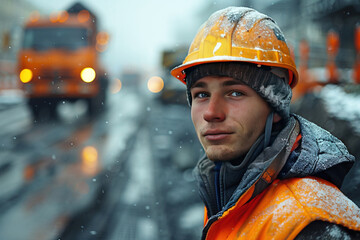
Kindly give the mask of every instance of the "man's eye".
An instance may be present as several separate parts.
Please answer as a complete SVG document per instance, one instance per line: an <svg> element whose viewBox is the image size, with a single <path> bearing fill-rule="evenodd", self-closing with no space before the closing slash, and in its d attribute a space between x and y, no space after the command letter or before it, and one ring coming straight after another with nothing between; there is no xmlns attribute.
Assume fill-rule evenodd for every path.
<svg viewBox="0 0 360 240"><path fill-rule="evenodd" d="M232 96L236 97L244 95L242 92L236 91L232 91L231 93L231 97Z"/></svg>
<svg viewBox="0 0 360 240"><path fill-rule="evenodd" d="M208 97L208 94L204 92L198 92L200 93L196 93L194 96L194 98L204 98Z"/></svg>

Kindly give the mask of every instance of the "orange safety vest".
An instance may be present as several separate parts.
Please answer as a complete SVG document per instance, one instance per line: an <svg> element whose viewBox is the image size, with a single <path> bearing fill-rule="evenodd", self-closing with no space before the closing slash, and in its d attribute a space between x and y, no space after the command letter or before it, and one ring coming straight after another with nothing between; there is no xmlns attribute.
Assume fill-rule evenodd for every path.
<svg viewBox="0 0 360 240"><path fill-rule="evenodd" d="M295 178L283 180L276 180L261 193L247 203L254 190L253 186L239 199L235 205L226 211L215 221L206 226L207 231L206 240L244 239L251 240L259 239L263 240L270 239L294 239L307 225L316 220L321 220L341 225L353 230L360 231L360 209L350 200L334 185L322 179L311 177L305 178ZM205 219L207 219L205 211Z"/></svg>

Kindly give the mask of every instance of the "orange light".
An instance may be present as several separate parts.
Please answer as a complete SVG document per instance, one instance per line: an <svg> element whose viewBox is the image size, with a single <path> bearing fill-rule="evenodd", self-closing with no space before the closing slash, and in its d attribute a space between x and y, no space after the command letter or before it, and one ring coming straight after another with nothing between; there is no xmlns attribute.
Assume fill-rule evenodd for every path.
<svg viewBox="0 0 360 240"><path fill-rule="evenodd" d="M99 32L96 36L96 50L99 52L104 52L106 50L109 39L109 34L106 32Z"/></svg>
<svg viewBox="0 0 360 240"><path fill-rule="evenodd" d="M96 148L92 146L87 146L83 149L82 154L82 159L84 164L89 165L94 165L98 160L98 153Z"/></svg>
<svg viewBox="0 0 360 240"><path fill-rule="evenodd" d="M49 17L51 22L55 23L56 21L57 23L58 17L58 13L51 13Z"/></svg>
<svg viewBox="0 0 360 240"><path fill-rule="evenodd" d="M21 82L26 83L30 82L32 80L33 74L31 70L29 69L23 69L20 73L19 75Z"/></svg>
<svg viewBox="0 0 360 240"><path fill-rule="evenodd" d="M96 40L98 44L102 45L106 45L108 43L109 39L109 34L106 32L99 32L96 37Z"/></svg>
<svg viewBox="0 0 360 240"><path fill-rule="evenodd" d="M86 10L81 10L78 14L78 21L82 23L87 22L90 18L90 13Z"/></svg>
<svg viewBox="0 0 360 240"><path fill-rule="evenodd" d="M35 22L39 20L40 19L40 15L38 11L33 11L30 16L30 20L31 22Z"/></svg>
<svg viewBox="0 0 360 240"><path fill-rule="evenodd" d="M158 93L158 92L162 91L162 90L164 86L164 82L162 78L157 76L153 76L155 77L151 77L148 81L147 85L149 90L150 91L154 93Z"/></svg>
<svg viewBox="0 0 360 240"><path fill-rule="evenodd" d="M99 168L98 153L98 152L96 148L92 146L86 146L82 151L82 168L83 172L90 175L95 175Z"/></svg>
<svg viewBox="0 0 360 240"><path fill-rule="evenodd" d="M121 80L116 78L111 88L111 92L114 94L118 93L118 91L119 93L122 87L122 83Z"/></svg>
<svg viewBox="0 0 360 240"><path fill-rule="evenodd" d="M68 20L69 14L66 12L68 11L61 11L58 15L58 21L62 23L65 22L66 22L67 18Z"/></svg>

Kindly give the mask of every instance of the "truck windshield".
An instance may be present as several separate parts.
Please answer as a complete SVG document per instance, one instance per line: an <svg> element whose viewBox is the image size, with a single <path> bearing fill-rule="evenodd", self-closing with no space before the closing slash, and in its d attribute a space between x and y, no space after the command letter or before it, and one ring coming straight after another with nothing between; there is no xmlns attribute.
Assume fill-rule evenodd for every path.
<svg viewBox="0 0 360 240"><path fill-rule="evenodd" d="M75 50L89 45L89 34L86 28L29 28L25 30L23 42L23 48L28 49L32 49L44 51L49 49L58 48L62 49Z"/></svg>

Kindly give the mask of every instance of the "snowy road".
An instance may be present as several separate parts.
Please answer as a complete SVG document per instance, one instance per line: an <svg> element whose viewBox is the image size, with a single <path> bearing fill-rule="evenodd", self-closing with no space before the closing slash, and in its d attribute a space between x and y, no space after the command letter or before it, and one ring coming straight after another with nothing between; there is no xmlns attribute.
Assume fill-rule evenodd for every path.
<svg viewBox="0 0 360 240"><path fill-rule="evenodd" d="M193 160L191 167L187 165L187 169L179 168L177 155L185 156L189 153L179 153L175 148L187 151L187 145L186 140L173 140L184 133L184 124L193 127L187 123L184 123L183 115L183 107L172 106L167 108L154 103L149 103L146 107L147 116L144 122L140 124L135 137L129 143L126 149L119 159L119 163L104 173L101 181L102 185L98 203L78 214L68 226L60 238L65 239L105 239L109 240L128 239L199 239L202 225L203 207L197 193L194 181L191 176L191 169L196 162L196 157L188 155L188 158ZM193 136L187 139L195 148L200 146L193 143ZM167 135L166 144L163 140Z"/></svg>
<svg viewBox="0 0 360 240"><path fill-rule="evenodd" d="M142 111L143 102L138 100L132 92L126 92L122 94L111 96L109 106L116 104L117 108L109 108L106 114L93 121L68 117L66 121L40 123L32 125L24 124L22 119L30 119L26 114L26 105L17 105L0 113L11 116L3 119L11 119L11 124L7 122L1 122L2 148L0 154L1 163L0 182L1 186L0 197L1 204L0 211L0 225L1 239L15 240L22 239L54 239L61 233L71 218L78 212L88 207L98 193L101 183L97 181L97 177L116 162L127 146L127 142L133 137L145 111ZM8 125L15 126L9 129Z"/></svg>

